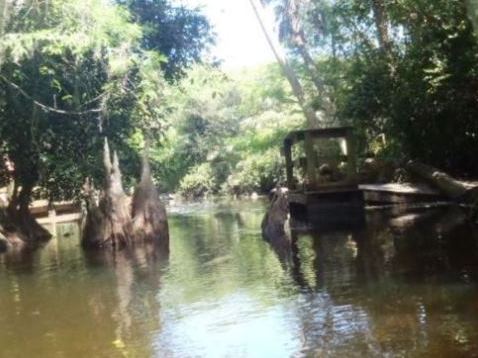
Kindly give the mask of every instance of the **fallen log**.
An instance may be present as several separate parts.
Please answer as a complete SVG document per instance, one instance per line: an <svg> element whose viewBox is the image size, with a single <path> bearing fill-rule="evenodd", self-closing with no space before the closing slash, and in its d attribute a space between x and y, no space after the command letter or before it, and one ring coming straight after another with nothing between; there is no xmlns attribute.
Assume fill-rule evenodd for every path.
<svg viewBox="0 0 478 358"><path fill-rule="evenodd" d="M459 204L464 204L464 206L468 211L467 215L469 220L474 223L478 223L478 186L467 183L457 180L449 175L431 166L414 161L407 162L406 168L409 172L428 182L439 190L450 199Z"/></svg>
<svg viewBox="0 0 478 358"><path fill-rule="evenodd" d="M412 174L424 180L432 185L449 198L457 202L469 203L475 200L476 194L478 191L478 187L470 185L461 181L457 180L444 172L433 167L416 161L409 161L406 165L406 169Z"/></svg>

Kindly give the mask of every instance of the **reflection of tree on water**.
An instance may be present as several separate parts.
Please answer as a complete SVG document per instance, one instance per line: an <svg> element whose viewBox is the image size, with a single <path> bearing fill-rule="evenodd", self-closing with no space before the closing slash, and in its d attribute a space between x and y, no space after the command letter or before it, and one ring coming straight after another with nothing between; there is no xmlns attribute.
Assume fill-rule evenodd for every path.
<svg viewBox="0 0 478 358"><path fill-rule="evenodd" d="M159 328L159 305L157 298L160 282L162 258L156 256L155 252L146 248L133 251L123 251L108 256L105 252L88 255L84 261L78 246L78 238L62 238L63 242L59 250L56 245L50 245L41 251L29 252L11 252L0 259L0 324L2 331L0 338L1 356L9 357L20 356L120 356L126 354L133 356L149 356L153 354L152 350L151 333ZM18 344L19 340L23 340L26 344Z"/></svg>
<svg viewBox="0 0 478 358"><path fill-rule="evenodd" d="M476 301L476 291L465 283L477 280L478 264L477 240L470 227L463 223L463 217L460 213L447 211L429 215L408 215L403 217L388 219L379 214L368 217L368 225L362 230L346 233L335 232L302 234L298 240L298 262L293 264L300 267L302 275L292 274L298 285L304 287L304 277L308 287L315 287L315 295L306 295L298 313L303 339L304 352L317 354L348 355L364 354L370 356L387 354L441 352L450 355L478 352L478 338L474 327L478 322L475 318L471 321L468 315L472 312L474 318L478 312ZM314 258L300 262L300 258L310 256ZM309 276L313 270L314 277Z"/></svg>
<svg viewBox="0 0 478 358"><path fill-rule="evenodd" d="M85 253L87 261L97 266L107 266L112 268L116 279L116 294L117 302L111 314L111 318L116 322L116 326L112 343L115 348L123 354L136 354L135 348L152 350L151 333L159 329L160 321L159 315L160 307L157 297L160 285L161 267L167 266L168 255L161 253L154 244L148 244L114 252L93 252ZM92 309L96 302L91 302ZM132 351L131 345L135 347Z"/></svg>

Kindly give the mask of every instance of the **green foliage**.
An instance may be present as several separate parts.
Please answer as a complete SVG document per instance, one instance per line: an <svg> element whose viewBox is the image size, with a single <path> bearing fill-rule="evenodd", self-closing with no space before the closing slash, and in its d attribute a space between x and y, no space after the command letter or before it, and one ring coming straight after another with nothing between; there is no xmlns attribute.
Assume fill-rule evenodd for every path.
<svg viewBox="0 0 478 358"><path fill-rule="evenodd" d="M376 138L385 139L380 147L380 155L397 159L412 157L459 174L478 175L478 167L474 149L478 144L478 133L476 97L478 62L476 57L478 42L470 19L476 24L476 7L473 1L451 0L412 0L338 1L322 0L289 2L281 0L263 0L276 8L277 19L281 27L281 39L298 68L308 67L298 45L303 44L309 53L315 54L315 71L304 71L305 80L318 76L327 90L317 94L319 98L319 109L325 95L334 106L334 113L327 113L329 122L354 125L360 140L359 146L361 154L377 150ZM302 34L304 39L296 41Z"/></svg>
<svg viewBox="0 0 478 358"><path fill-rule="evenodd" d="M85 177L102 178L101 159L102 137L107 135L122 152L127 150L126 139L133 128L129 116L135 102L126 86L122 84L124 77L132 73L140 36L139 27L128 22L128 15L124 10L96 0L82 2L57 0L50 3L47 11L37 4L18 3L13 12L1 42L2 60L0 71L1 90L4 102L0 108L0 137L4 145L2 154L9 158L14 164L13 178L19 187L28 188L40 184L49 199L59 199L78 195ZM25 6L33 6L33 15L24 20Z"/></svg>
<svg viewBox="0 0 478 358"><path fill-rule="evenodd" d="M52 199L69 199L78 196L86 176L101 184L103 174L102 151L104 137L108 138L114 150L118 151L127 185L131 184L139 171L139 152L144 145L144 133L150 139L160 139L169 109L163 104L167 89L163 76L165 56L154 49L148 50L144 48L143 26L132 22L132 17L126 8L104 0L53 0L44 2L8 1L2 15L9 15L2 21L0 48L0 142L0 179L4 182L11 179L28 194L28 190L35 186L41 186L42 196ZM4 169L4 158L11 160L15 168L12 174ZM174 14L168 13L168 19L182 21L185 28L190 18L176 19ZM177 61L175 69L179 70L185 63ZM200 39L196 50L202 49ZM191 42L195 35L190 33Z"/></svg>
<svg viewBox="0 0 478 358"><path fill-rule="evenodd" d="M265 151L258 151L244 156L236 165L235 169L228 178L223 188L226 192L237 194L250 193L255 192L266 193L275 187L277 183L285 183L285 178L284 161L277 146L273 146Z"/></svg>
<svg viewBox="0 0 478 358"><path fill-rule="evenodd" d="M194 199L202 197L208 194L212 194L216 188L216 184L214 176L213 171L209 163L203 163L199 165L192 167L188 172L181 180L179 187L179 193L187 198Z"/></svg>
<svg viewBox="0 0 478 358"><path fill-rule="evenodd" d="M164 184L166 190L173 191L177 189L186 194L193 192L192 196L223 190L236 193L264 192L273 187L282 177L283 161L279 154L283 138L289 130L300 127L303 123L303 119L285 80L281 74L278 66L272 65L227 75L219 70L209 66L197 66L190 70L185 78L170 92L166 102L171 110L170 125L161 144L153 149L157 179ZM211 169L203 178L208 184L202 183L197 168L201 168L203 175L206 167ZM197 186L202 189L189 189Z"/></svg>
<svg viewBox="0 0 478 358"><path fill-rule="evenodd" d="M209 24L205 16L197 9L190 9L180 5L174 5L170 0L116 0L121 4L125 4L134 16L135 20L143 27L142 47L162 54L165 59L161 64L165 77L170 80L179 78L184 75L184 71L194 63L202 60L202 56L207 48L215 41Z"/></svg>

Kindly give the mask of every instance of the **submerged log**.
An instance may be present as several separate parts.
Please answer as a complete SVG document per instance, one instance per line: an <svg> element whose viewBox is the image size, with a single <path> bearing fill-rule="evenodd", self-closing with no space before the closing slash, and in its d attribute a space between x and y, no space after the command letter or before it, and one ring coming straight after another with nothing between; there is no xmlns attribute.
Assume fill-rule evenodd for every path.
<svg viewBox="0 0 478 358"><path fill-rule="evenodd" d="M142 171L141 180L134 193L132 203L133 229L133 234L136 240L141 240L154 243L159 244L169 251L169 233L167 217L165 208L160 199L158 191L155 186L152 179L151 172L146 152L142 161Z"/></svg>

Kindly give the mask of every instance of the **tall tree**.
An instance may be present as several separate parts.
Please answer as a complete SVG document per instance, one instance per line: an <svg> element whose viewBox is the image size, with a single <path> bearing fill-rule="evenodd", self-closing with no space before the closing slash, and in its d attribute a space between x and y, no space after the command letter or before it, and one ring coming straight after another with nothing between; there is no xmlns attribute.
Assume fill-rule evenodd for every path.
<svg viewBox="0 0 478 358"><path fill-rule="evenodd" d="M156 51L164 56L165 60L162 66L166 78L175 79L184 74L184 70L189 67L192 63L201 61L209 46L213 44L214 38L210 25L206 17L197 9L193 9L180 5L174 5L168 0L116 0L121 4L125 4L134 16L135 20L143 26L144 30L142 41L142 48Z"/></svg>
<svg viewBox="0 0 478 358"><path fill-rule="evenodd" d="M129 118L135 103L133 93L129 90L141 32L137 26L128 22L128 13L118 7L96 0L81 2L69 0L51 1L47 6L43 3L18 1L13 4L11 15L0 43L0 51L3 55L0 65L0 90L4 99L0 105L0 119L1 156L9 159L13 166L11 178L15 184L8 210L11 221L24 239L33 241L48 235L36 222L29 212L29 206L35 187L40 184L46 190L48 198L71 196L79 191L86 175L99 176L95 158L101 147L101 136L108 135L118 144L126 144L127 134L133 128Z"/></svg>
<svg viewBox="0 0 478 358"><path fill-rule="evenodd" d="M391 41L389 31L389 19L387 11L384 0L372 0L372 7L376 26L380 48L384 51L387 56L390 56L391 46Z"/></svg>
<svg viewBox="0 0 478 358"><path fill-rule="evenodd" d="M306 99L304 90L294 70L290 65L278 43L276 43L273 38L264 22L262 12L262 5L255 0L249 0L266 39L284 73L290 84L294 94L297 98L298 102L302 109L306 118L308 127L311 128L315 128L319 126L319 121L315 112L308 103Z"/></svg>

